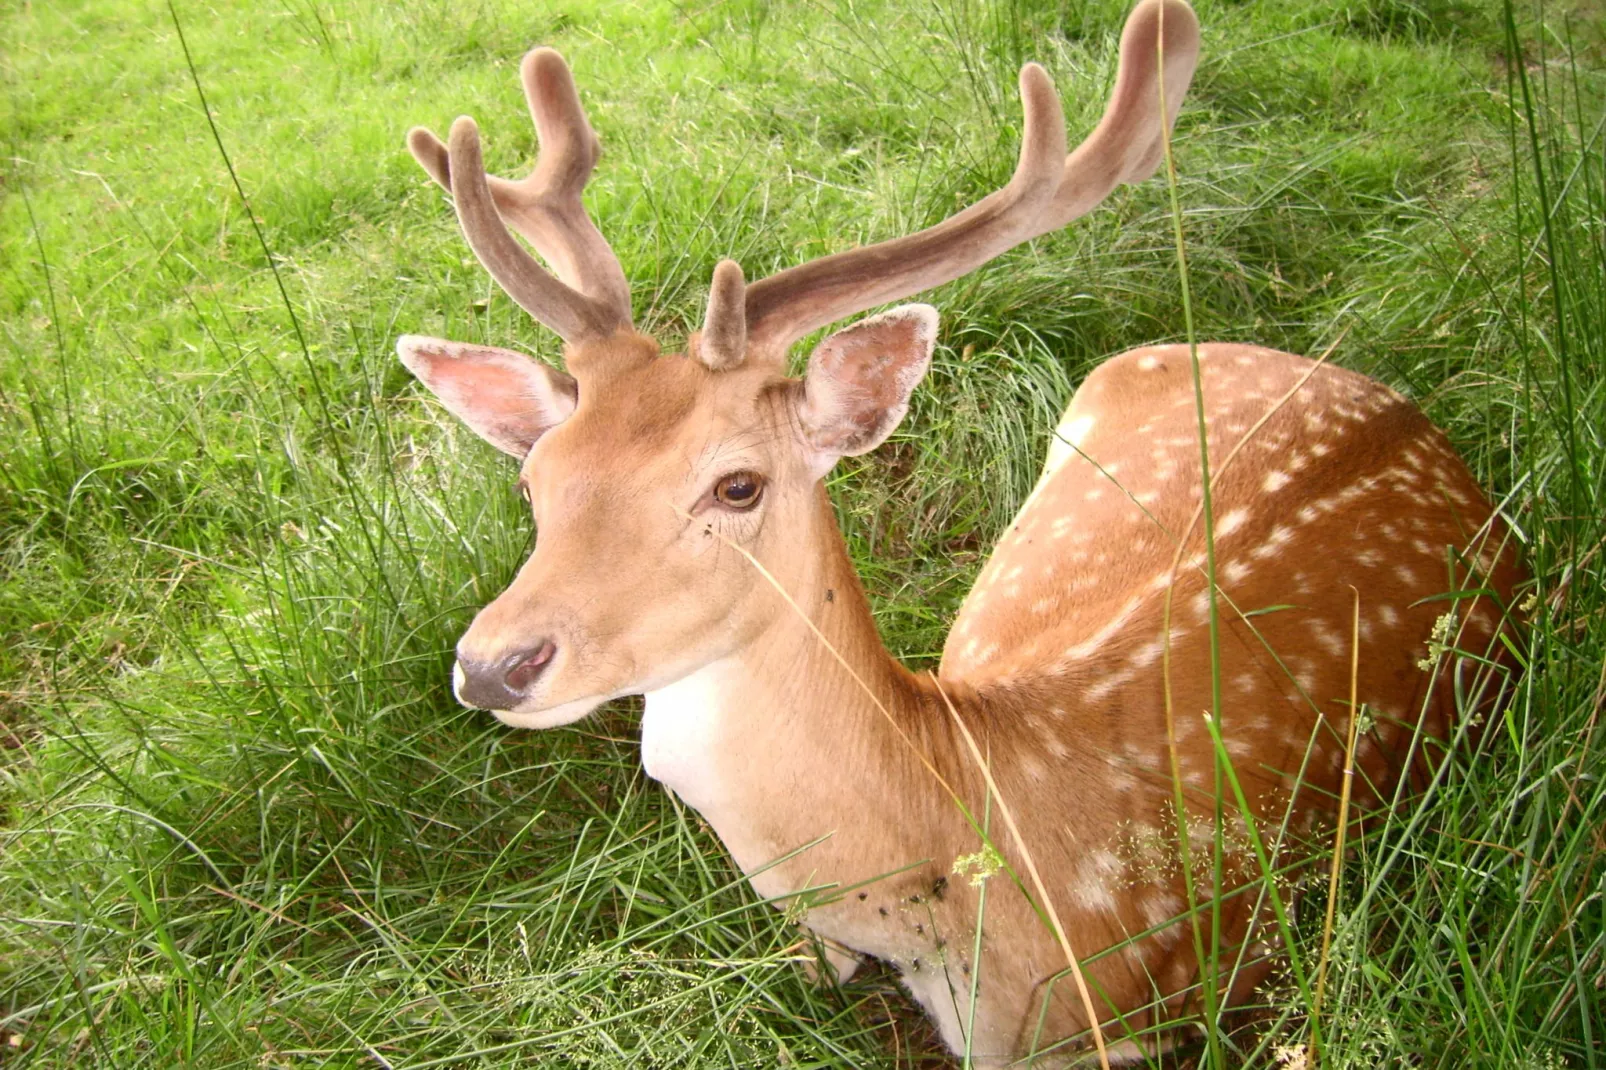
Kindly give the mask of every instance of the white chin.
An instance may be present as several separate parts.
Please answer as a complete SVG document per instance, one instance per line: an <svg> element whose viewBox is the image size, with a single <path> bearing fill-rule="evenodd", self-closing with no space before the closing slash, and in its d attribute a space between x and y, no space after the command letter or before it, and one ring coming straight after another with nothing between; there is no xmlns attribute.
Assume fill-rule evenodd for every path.
<svg viewBox="0 0 1606 1070"><path fill-rule="evenodd" d="M531 710L491 711L497 719L511 727L529 729L551 728L574 723L586 716L608 699L604 696L583 698L544 709Z"/></svg>

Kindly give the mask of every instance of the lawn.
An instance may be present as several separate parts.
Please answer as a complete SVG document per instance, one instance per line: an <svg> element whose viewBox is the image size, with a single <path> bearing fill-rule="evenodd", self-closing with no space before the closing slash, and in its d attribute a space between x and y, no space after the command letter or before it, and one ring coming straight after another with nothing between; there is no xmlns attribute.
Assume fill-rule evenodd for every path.
<svg viewBox="0 0 1606 1070"><path fill-rule="evenodd" d="M946 1056L887 972L838 988L809 985L795 928L749 890L706 825L640 771L634 699L562 731L518 733L456 706L449 683L455 637L512 576L532 537L511 464L453 422L394 359L395 336L414 332L512 346L556 362L559 345L489 282L461 239L448 202L404 151L406 129L476 115L492 172L521 174L534 148L516 64L535 43L563 50L606 149L587 200L630 278L639 326L675 347L699 320L713 264L733 255L750 276L934 222L1008 179L1020 131L1013 76L1024 59L1043 61L1061 89L1073 144L1102 111L1126 0L535 3L415 0L11 0L0 15L0 1066L941 1066ZM1534 584L1522 592L1527 670L1481 743L1371 827L1343 866L1321 1031L1328 1066L1606 1066L1606 787L1603 783L1606 291L1606 25L1596 5L1475 0L1198 0L1205 52L1175 136L1176 210L1164 177L1120 190L1097 212L926 296L944 316L934 369L891 443L833 473L832 491L887 643L911 665L930 666L971 579L1033 482L1059 411L1090 368L1126 347L1187 338L1174 224L1181 223L1196 336L1321 353L1406 391L1447 431L1517 531ZM1310 1001L1287 983L1268 989L1260 1024L1165 1058L1171 1066L1292 1066L1311 1035ZM1321 939L1325 881L1302 910L1297 937L1311 958Z"/></svg>

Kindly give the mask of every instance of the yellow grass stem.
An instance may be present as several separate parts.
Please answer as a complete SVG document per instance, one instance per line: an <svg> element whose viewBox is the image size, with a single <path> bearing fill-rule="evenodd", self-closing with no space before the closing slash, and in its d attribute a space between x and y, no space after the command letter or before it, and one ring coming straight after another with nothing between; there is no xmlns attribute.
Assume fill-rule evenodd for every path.
<svg viewBox="0 0 1606 1070"><path fill-rule="evenodd" d="M1327 902L1313 999L1312 1018L1319 1021L1325 992L1326 973L1329 962L1332 932L1334 925L1341 867L1345 844L1354 773L1354 759L1360 716L1358 701L1358 682L1360 599L1359 591L1352 586L1353 598L1351 673L1350 686L1350 709L1342 783L1329 878ZM1317 1053L1313 1044L1313 1057Z"/></svg>

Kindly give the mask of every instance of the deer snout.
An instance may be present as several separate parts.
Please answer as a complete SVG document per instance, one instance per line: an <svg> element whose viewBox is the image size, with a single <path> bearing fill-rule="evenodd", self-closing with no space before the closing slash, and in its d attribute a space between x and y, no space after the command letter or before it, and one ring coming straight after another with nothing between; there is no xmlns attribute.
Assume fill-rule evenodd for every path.
<svg viewBox="0 0 1606 1070"><path fill-rule="evenodd" d="M454 693L462 704L472 708L500 711L512 710L525 698L530 688L553 660L557 651L555 643L550 639L542 639L534 645L492 660L477 660L459 645L457 661L454 670Z"/></svg>

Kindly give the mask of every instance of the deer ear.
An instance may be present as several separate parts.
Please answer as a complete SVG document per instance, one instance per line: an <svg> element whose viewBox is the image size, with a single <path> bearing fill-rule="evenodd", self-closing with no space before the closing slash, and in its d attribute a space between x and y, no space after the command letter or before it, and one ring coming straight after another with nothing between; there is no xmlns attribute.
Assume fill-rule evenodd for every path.
<svg viewBox="0 0 1606 1070"><path fill-rule="evenodd" d="M519 353L492 347L417 336L399 337L396 350L403 364L455 415L481 437L504 452L522 460L540 436L573 414L578 399L577 385L571 377Z"/></svg>
<svg viewBox="0 0 1606 1070"><path fill-rule="evenodd" d="M826 338L811 354L796 409L805 442L818 454L817 470L823 475L839 457L865 454L885 440L906 414L910 396L929 368L938 322L937 310L926 304L907 304L865 319Z"/></svg>

